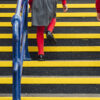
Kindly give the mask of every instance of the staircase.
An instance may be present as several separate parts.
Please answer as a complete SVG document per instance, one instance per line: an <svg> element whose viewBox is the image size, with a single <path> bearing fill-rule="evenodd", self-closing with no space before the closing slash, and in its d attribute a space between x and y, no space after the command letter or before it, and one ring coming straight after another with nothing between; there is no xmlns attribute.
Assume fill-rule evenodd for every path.
<svg viewBox="0 0 100 100"><path fill-rule="evenodd" d="M60 1L58 4L57 15L57 21L56 26L54 32L55 37L57 40L57 45L54 46L50 45L48 47L46 40L45 41L45 48L46 61L41 62L37 61L37 56L36 35L36 28L34 28L30 27L31 25L31 14L29 14L29 35L28 33L29 43L29 50L31 55L32 61L25 61L24 63L22 83L22 100L100 100L100 33L100 22L96 22L95 0L68 0L68 7L69 9L68 13L63 13L61 8L62 8ZM11 18L14 14L16 6L16 0L0 0L0 100L11 100L12 98L12 31Z"/></svg>

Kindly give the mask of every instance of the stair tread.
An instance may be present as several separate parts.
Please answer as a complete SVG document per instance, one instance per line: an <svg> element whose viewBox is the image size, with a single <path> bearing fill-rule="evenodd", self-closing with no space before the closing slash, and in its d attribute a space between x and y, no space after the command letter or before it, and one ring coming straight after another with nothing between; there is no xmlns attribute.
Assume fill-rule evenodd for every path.
<svg viewBox="0 0 100 100"><path fill-rule="evenodd" d="M31 76L32 77L23 76L21 82L21 84L100 84L100 76L86 76L88 77L84 76L79 77L81 76L72 76L74 77L68 76L70 77L66 76L61 77L63 76L59 77L61 76L39 76L35 77ZM0 77L0 84L12 84L12 77L7 77L9 76L5 77Z"/></svg>
<svg viewBox="0 0 100 100"><path fill-rule="evenodd" d="M96 17L96 12L68 12L66 13L60 12L58 13L57 11L57 17ZM9 12L3 13L5 12L1 13L0 11L0 17L14 17L12 16L16 13L7 13ZM30 14L29 12L28 17L31 17L31 13Z"/></svg>
<svg viewBox="0 0 100 100"><path fill-rule="evenodd" d="M81 100L79 99L84 100L95 100L93 99L98 100L100 99L100 97L48 97L50 98L46 97L22 97L22 100L30 100L28 99L33 100L33 99L38 100L48 100L46 99L53 100L67 100L65 99L74 100ZM7 100L12 100L12 98L10 97L0 97L0 99Z"/></svg>
<svg viewBox="0 0 100 100"><path fill-rule="evenodd" d="M68 4L68 8L95 8L95 4L94 3L91 3L87 4ZM0 8L16 8L17 5L15 4L5 4L7 5L3 4L0 4ZM62 4L57 4L57 8L62 8Z"/></svg>
<svg viewBox="0 0 100 100"><path fill-rule="evenodd" d="M54 60L56 61L52 60L54 61L45 61L41 62L37 61L24 61L23 67L100 67L100 60L56 60L58 61ZM12 61L10 60L8 61L0 61L0 67L12 67Z"/></svg>

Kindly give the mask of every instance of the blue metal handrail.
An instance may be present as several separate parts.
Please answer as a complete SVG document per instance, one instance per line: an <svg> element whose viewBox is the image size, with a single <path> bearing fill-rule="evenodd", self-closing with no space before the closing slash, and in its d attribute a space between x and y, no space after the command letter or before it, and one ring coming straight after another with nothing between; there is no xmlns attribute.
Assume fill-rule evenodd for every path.
<svg viewBox="0 0 100 100"><path fill-rule="evenodd" d="M21 100L21 82L22 72L23 64L23 60L31 60L30 57L28 50L28 41L27 37L28 29L28 16L27 18L28 14L28 0L18 0L17 5L16 12L12 19L13 35L13 100Z"/></svg>

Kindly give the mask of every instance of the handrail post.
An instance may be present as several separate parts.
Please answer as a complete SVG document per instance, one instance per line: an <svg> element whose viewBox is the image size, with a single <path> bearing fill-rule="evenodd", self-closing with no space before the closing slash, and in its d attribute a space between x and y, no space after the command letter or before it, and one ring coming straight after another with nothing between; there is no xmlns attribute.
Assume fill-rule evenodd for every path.
<svg viewBox="0 0 100 100"><path fill-rule="evenodd" d="M20 30L20 25L21 19L19 15L15 14L12 19L13 29L13 100L20 100L19 93L20 95L18 86L19 82L19 76L18 78L19 71L18 73L19 66L20 52L19 38Z"/></svg>
<svg viewBox="0 0 100 100"><path fill-rule="evenodd" d="M16 62L12 65L14 66L13 71L13 100L19 100L19 98L18 93L19 95L18 90L18 62Z"/></svg>
<svg viewBox="0 0 100 100"><path fill-rule="evenodd" d="M21 79L20 72L21 68L20 70L21 64L20 66L20 62L19 60L19 64L18 73L18 98L19 96L18 100L21 100Z"/></svg>
<svg viewBox="0 0 100 100"><path fill-rule="evenodd" d="M26 8L25 20L25 24L26 34L26 38L25 47L24 60L30 61L31 59L28 49L28 0L26 0L26 5L27 3Z"/></svg>

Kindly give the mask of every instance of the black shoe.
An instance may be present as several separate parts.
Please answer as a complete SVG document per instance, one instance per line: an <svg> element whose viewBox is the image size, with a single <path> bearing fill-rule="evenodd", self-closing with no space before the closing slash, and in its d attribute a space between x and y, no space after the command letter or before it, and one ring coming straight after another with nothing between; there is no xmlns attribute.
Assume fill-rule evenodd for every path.
<svg viewBox="0 0 100 100"><path fill-rule="evenodd" d="M55 45L56 43L56 41L53 35L50 31L47 31L46 33L47 39L49 43Z"/></svg>
<svg viewBox="0 0 100 100"><path fill-rule="evenodd" d="M38 58L39 61L44 61L45 59L44 60L44 55L39 55Z"/></svg>

